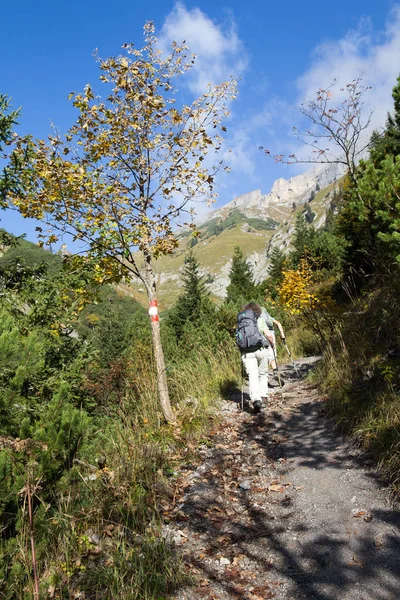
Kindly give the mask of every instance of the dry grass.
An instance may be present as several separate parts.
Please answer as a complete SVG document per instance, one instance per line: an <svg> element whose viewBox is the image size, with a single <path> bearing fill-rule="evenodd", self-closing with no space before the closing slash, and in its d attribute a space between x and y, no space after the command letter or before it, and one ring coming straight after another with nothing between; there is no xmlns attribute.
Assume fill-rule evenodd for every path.
<svg viewBox="0 0 400 600"><path fill-rule="evenodd" d="M323 361L315 376L323 391L328 397L328 407L344 431L356 437L362 447L374 457L383 473L390 479L396 492L400 494L400 360L389 354L390 349L397 347L400 318L400 308L394 299L398 297L397 281L380 280L372 291L354 299L350 310L344 315L342 324L332 342L325 349Z"/></svg>

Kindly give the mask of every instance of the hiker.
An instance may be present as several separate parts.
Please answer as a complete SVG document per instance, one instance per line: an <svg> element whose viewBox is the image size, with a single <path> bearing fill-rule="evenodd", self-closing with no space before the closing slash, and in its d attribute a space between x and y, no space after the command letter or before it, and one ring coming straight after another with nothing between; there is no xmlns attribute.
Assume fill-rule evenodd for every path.
<svg viewBox="0 0 400 600"><path fill-rule="evenodd" d="M258 304L251 302L243 307L238 316L237 343L242 355L241 354L242 361L249 379L249 383L250 401L255 413L259 412L268 399L268 375L269 353L268 348L273 342L273 337L265 321L261 315L261 308Z"/></svg>
<svg viewBox="0 0 400 600"><path fill-rule="evenodd" d="M282 377L279 373L276 358L276 340L274 330L274 324L278 327L283 343L285 343L285 334L282 326L280 322L272 317L263 306L261 309L261 316L268 328L269 333L272 338L272 341L268 349L269 357L269 362L273 371L273 375L274 381L280 385L284 385L284 381Z"/></svg>

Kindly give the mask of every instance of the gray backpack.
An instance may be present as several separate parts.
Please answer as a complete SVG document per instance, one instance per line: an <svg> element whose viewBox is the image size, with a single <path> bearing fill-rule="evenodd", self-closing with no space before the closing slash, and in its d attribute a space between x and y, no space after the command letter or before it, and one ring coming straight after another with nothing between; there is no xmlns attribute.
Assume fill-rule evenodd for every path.
<svg viewBox="0 0 400 600"><path fill-rule="evenodd" d="M269 345L266 339L258 329L257 324L257 318L253 310L240 311L237 316L236 343L241 352L252 351Z"/></svg>

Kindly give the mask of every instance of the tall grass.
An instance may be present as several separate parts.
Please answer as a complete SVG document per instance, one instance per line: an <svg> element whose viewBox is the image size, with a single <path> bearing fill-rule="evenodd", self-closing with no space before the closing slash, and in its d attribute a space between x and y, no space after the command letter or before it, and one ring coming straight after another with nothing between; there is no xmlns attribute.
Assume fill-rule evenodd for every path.
<svg viewBox="0 0 400 600"><path fill-rule="evenodd" d="M398 295L398 283L381 280L368 292L352 298L350 308L343 316L336 328L336 332L324 349L323 360L316 372L316 379L322 390L328 396L328 407L343 431L354 436L362 447L374 457L382 472L392 482L395 492L400 494L400 360L390 351L398 347L398 334L400 323L400 309L396 299Z"/></svg>

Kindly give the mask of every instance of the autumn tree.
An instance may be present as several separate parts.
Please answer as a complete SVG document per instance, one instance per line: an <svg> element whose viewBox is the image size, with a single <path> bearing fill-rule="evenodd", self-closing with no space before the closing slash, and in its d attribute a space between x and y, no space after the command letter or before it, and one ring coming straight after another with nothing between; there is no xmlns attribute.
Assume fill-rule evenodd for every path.
<svg viewBox="0 0 400 600"><path fill-rule="evenodd" d="M298 267L291 269L284 269L282 273L283 277L279 289L279 296L282 304L289 313L294 314L300 314L307 309L314 309L318 302L317 298L313 292L313 274L309 265L305 259L302 259Z"/></svg>
<svg viewBox="0 0 400 600"><path fill-rule="evenodd" d="M309 157L302 158L295 154L287 156L280 154L272 155L276 162L296 163L341 164L347 169L351 181L357 193L357 166L359 159L371 144L368 134L372 113L366 111L364 98L370 87L363 85L362 78L358 77L339 89L336 80L326 88L320 88L317 92L315 98L307 100L301 105L300 112L309 125L304 130L294 127L293 131L297 138L311 148ZM262 147L260 149L268 156L272 156L271 151Z"/></svg>
<svg viewBox="0 0 400 600"><path fill-rule="evenodd" d="M362 78L358 77L337 91L338 82L336 80L325 89L318 90L316 98L302 104L301 113L312 126L304 131L294 128L294 134L307 145L312 148L310 157L303 161L293 155L289 157L295 162L334 163L341 164L345 166L354 185L357 185L357 165L358 159L370 145L370 141L366 133L370 124L372 113L366 113L364 97L370 88L363 85Z"/></svg>
<svg viewBox="0 0 400 600"><path fill-rule="evenodd" d="M14 195L9 202L26 217L32 217L45 222L47 229L38 231L44 242L56 242L61 234L71 234L74 239L85 243L89 255L99 260L99 268L117 276L136 276L144 285L149 303L156 313L157 293L154 262L160 255L170 254L177 246L176 226L186 220L190 225L195 201L211 202L215 196L214 177L223 164L214 160L222 143L221 131L226 131L221 122L228 115L227 104L235 95L235 80L211 86L191 104L178 103L177 82L194 64L195 58L187 53L187 47L174 42L168 55L159 50L152 23L148 22L144 27L145 46L137 50L132 43L123 46L123 55L99 60L100 78L106 89L105 99L98 96L88 84L82 93L70 95L80 115L65 137L55 133L49 137L49 142L31 140L32 155L29 165L23 172L25 192ZM153 314L151 324L161 406L166 420L174 423L175 417L170 404L164 357L157 314ZM21 142L19 146L21 152L25 145Z"/></svg>
<svg viewBox="0 0 400 600"><path fill-rule="evenodd" d="M318 289L315 273L306 259L302 259L297 267L283 270L283 278L278 289L278 293L280 304L287 312L303 323L314 332L320 344L322 350L326 345L330 337L333 333L335 327L337 315L337 306L326 290Z"/></svg>

